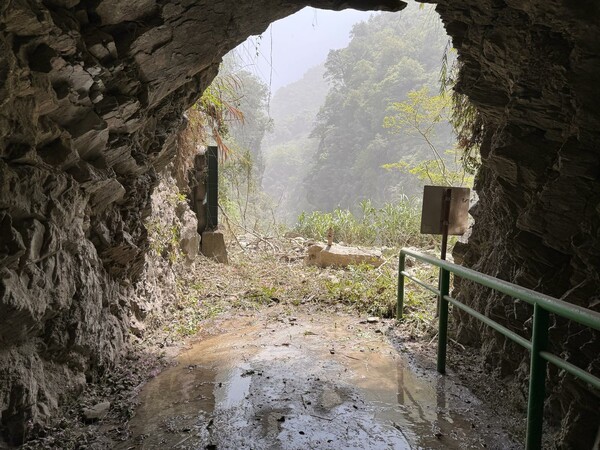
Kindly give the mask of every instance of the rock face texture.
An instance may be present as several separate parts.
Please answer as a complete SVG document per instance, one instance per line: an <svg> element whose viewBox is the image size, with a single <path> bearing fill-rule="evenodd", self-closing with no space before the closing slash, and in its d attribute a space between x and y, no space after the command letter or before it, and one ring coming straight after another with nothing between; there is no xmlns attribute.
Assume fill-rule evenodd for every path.
<svg viewBox="0 0 600 450"><path fill-rule="evenodd" d="M139 278L148 244L144 222L157 172L166 166L177 150L175 135L183 123L181 115L215 76L221 56L251 34L262 33L269 23L309 4L317 7L398 10L404 5L400 0L260 0L254 1L162 0L10 0L0 3L0 421L5 435L16 443L26 435L29 425L46 420L62 399L117 361L126 343L131 306L130 286ZM473 213L476 222L469 245L459 253L466 265L596 310L600 309L600 103L600 5L594 1L525 0L437 0L437 7L463 63L458 89L468 95L482 113L486 123L486 138L482 148L483 166L476 182L480 200ZM598 394L585 394L581 385L552 369L554 393L548 402L549 410L565 423L563 439L577 449L590 445L598 420ZM552 331L553 350L599 374L599 336L555 319ZM465 317L458 332L461 339L481 342L492 367L525 373L525 354ZM477 308L528 334L528 308L462 283L459 294Z"/></svg>
<svg viewBox="0 0 600 450"><path fill-rule="evenodd" d="M29 427L48 419L65 394L72 394L117 360L125 347L131 308L130 288L142 271L148 244L143 221L148 214L151 190L156 183L156 173L166 166L176 152L175 134L183 123L182 114L216 75L221 56L250 35L262 32L272 21L290 14L307 4L338 9L355 6L365 9L400 9L403 3L398 0L362 1L306 1L261 0L257 2L220 1L107 0L8 0L0 3L0 423L7 440L17 443L28 435Z"/></svg>
<svg viewBox="0 0 600 450"><path fill-rule="evenodd" d="M146 254L144 269L128 296L129 322L129 332L141 338L147 329L160 325L162 321L156 318L167 312L169 308L178 303L180 288L181 274L191 270L200 247L200 236L197 232L197 219L179 190L170 170L165 170L157 175L158 184L154 187L151 197L151 211L145 223L148 232L149 250Z"/></svg>
<svg viewBox="0 0 600 450"><path fill-rule="evenodd" d="M455 255L470 267L600 312L600 89L597 82L600 76L600 4L589 2L532 1L494 1L441 2L437 8L458 50L462 66L458 90L468 95L483 115L486 125L485 141L481 149L483 164L475 185L481 201L472 209L475 225L467 247L458 249ZM558 441L567 442L574 448L591 448L600 420L599 394L553 367L550 371L548 412L564 424ZM515 372L523 380L528 379L528 353L477 322L460 315L459 335L461 339L480 344L490 365L505 375ZM552 316L550 338L552 351L596 375L600 374L600 334ZM462 299L528 338L531 332L531 307L463 282L459 289Z"/></svg>

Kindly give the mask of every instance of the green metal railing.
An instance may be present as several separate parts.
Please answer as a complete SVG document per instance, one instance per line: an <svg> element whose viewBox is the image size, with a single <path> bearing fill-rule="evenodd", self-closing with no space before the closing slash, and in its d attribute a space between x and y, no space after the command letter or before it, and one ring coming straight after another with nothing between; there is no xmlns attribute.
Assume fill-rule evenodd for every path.
<svg viewBox="0 0 600 450"><path fill-rule="evenodd" d="M459 308L530 351L531 355L527 420L526 450L541 450L546 370L547 362L551 363L600 390L600 378L582 369L547 351L548 343L549 312L600 331L600 314L596 312L563 301L437 258L407 249L402 249L399 258L397 319L401 319L403 311L405 278L410 279L438 296L439 306L439 321L437 367L438 372L445 373L446 359L449 303ZM450 282L450 273L531 304L534 308L532 337L530 341L453 298L449 296ZM405 272L405 261L408 256L437 267L440 271L438 289L419 280Z"/></svg>

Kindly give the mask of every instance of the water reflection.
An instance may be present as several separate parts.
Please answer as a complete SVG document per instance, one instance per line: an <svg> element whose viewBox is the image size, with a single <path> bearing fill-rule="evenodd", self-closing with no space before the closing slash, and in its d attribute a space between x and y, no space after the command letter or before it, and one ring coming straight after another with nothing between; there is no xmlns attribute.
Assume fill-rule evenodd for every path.
<svg viewBox="0 0 600 450"><path fill-rule="evenodd" d="M511 448L512 443L495 428L481 430L471 407L478 403L465 389L430 371L414 370L387 341L383 335L358 327L351 318L336 318L334 323L327 317L307 317L298 318L295 326L285 322L242 323L233 321L229 324L229 332L200 341L179 357L179 365L164 372L146 386L140 396L141 404L130 424L132 439L118 448L204 448L210 445L220 449L264 448L375 449L420 449Z"/></svg>

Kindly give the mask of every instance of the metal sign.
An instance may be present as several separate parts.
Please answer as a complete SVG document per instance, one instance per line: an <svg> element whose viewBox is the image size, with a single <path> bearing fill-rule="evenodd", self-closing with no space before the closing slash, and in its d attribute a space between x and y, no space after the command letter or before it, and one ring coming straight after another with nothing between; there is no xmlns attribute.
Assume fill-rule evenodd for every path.
<svg viewBox="0 0 600 450"><path fill-rule="evenodd" d="M424 186L423 204L422 208L421 229L421 234L444 234L444 221L447 214L447 235L462 235L468 230L468 213L470 197L470 189L468 188L437 186Z"/></svg>

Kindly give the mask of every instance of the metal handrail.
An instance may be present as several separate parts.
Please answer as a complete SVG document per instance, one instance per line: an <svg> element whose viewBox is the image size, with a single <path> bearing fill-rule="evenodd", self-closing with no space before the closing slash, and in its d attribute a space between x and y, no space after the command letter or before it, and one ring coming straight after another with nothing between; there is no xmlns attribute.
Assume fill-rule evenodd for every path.
<svg viewBox="0 0 600 450"><path fill-rule="evenodd" d="M527 420L526 450L540 450L542 443L543 409L545 393L546 366L548 361L600 390L600 378L547 351L548 343L549 312L600 331L600 313L537 292L425 254L408 249L402 249L399 258L397 310L396 315L398 320L402 319L403 311L405 277L436 294L439 302L439 319L437 369L441 374L445 373L447 344L448 310L449 304L454 305L530 351L531 356ZM531 304L534 308L532 337L531 341L449 296L450 280L450 273ZM440 269L438 289L419 280L405 271L406 255L435 266Z"/></svg>

